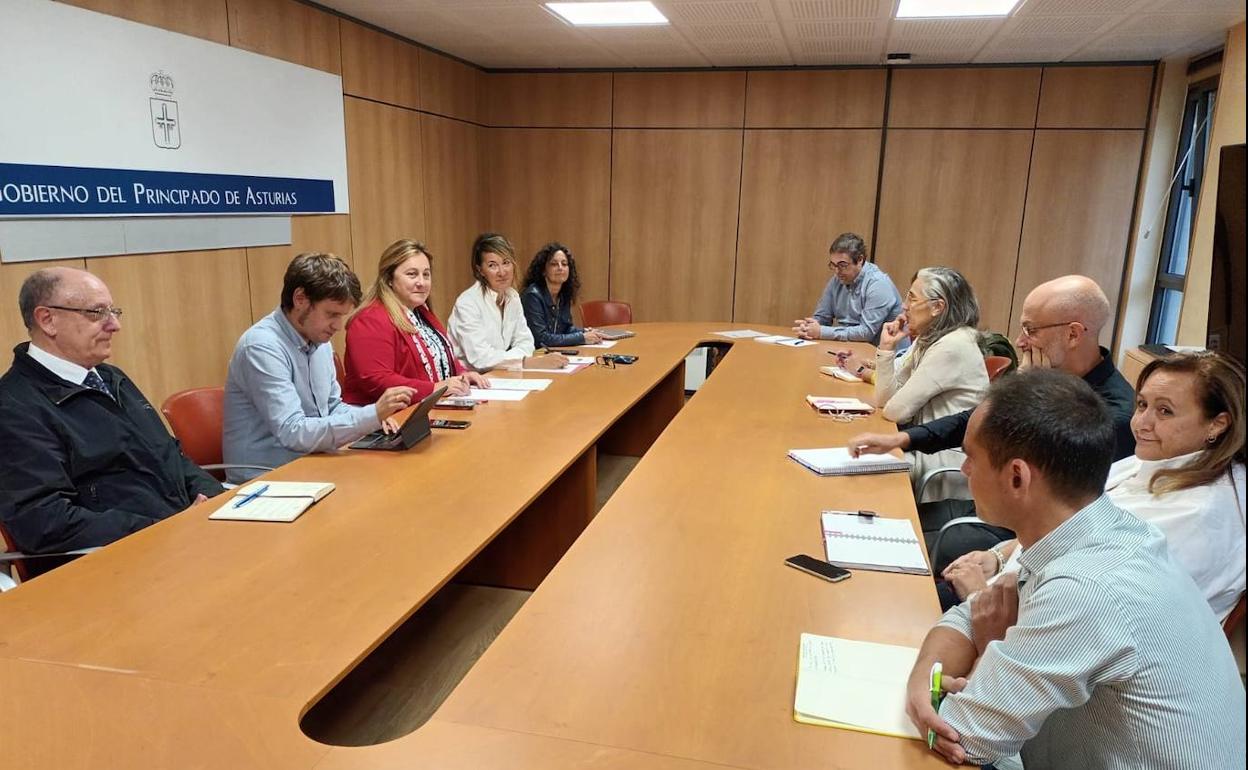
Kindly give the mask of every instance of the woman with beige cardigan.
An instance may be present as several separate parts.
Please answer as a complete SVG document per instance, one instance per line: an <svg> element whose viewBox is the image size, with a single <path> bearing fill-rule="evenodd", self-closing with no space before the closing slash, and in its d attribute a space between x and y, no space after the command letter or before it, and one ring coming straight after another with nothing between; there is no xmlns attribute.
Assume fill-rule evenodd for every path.
<svg viewBox="0 0 1248 770"><path fill-rule="evenodd" d="M883 327L876 360L875 389L876 402L885 417L901 426L922 423L973 408L982 401L989 384L982 353L977 342L979 310L972 288L958 271L945 267L928 267L919 271L903 302L903 314ZM929 455L906 453L912 464L912 480L916 485L926 471L933 468L961 465L963 458L956 449ZM969 496L963 481L948 483L947 476L928 486L930 500ZM895 360L895 347L909 335L914 337L913 349L899 364Z"/></svg>

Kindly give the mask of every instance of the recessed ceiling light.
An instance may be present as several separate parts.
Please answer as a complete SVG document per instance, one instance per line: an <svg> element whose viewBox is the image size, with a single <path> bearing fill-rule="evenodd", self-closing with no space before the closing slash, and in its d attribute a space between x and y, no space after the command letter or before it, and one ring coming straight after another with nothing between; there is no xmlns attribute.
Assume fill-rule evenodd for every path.
<svg viewBox="0 0 1248 770"><path fill-rule="evenodd" d="M649 0L641 2L549 2L544 5L550 10L572 24L579 26L610 26L667 24L668 20Z"/></svg>
<svg viewBox="0 0 1248 770"><path fill-rule="evenodd" d="M1018 4L1020 0L900 0L896 18L969 17L1007 16Z"/></svg>

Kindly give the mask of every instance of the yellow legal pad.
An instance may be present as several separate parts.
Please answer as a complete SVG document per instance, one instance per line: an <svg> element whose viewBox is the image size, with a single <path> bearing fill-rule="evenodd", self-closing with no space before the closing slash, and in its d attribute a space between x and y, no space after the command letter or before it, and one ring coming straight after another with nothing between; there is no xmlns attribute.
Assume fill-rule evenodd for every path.
<svg viewBox="0 0 1248 770"><path fill-rule="evenodd" d="M905 714L906 684L918 654L915 648L851 640L803 633L800 639L794 718L798 722L918 740L923 739Z"/></svg>

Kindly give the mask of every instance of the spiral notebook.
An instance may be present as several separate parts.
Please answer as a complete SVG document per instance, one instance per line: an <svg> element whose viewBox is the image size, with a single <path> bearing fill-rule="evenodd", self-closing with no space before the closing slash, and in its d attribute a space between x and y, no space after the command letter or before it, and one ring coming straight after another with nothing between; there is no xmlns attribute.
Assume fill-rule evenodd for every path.
<svg viewBox="0 0 1248 770"><path fill-rule="evenodd" d="M822 476L831 476L910 471L910 466L908 462L893 455L864 453L855 458L851 456L848 449L843 447L800 449L790 450L788 454L790 458Z"/></svg>
<svg viewBox="0 0 1248 770"><path fill-rule="evenodd" d="M825 511L821 514L827 561L843 568L925 575L930 574L921 543L909 520L878 517L864 518L855 512Z"/></svg>

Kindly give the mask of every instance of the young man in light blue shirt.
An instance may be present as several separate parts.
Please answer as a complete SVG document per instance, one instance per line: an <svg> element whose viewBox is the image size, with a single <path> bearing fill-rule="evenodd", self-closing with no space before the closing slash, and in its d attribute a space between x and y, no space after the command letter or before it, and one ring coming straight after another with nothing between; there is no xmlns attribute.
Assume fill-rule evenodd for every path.
<svg viewBox="0 0 1248 770"><path fill-rule="evenodd" d="M246 331L238 342L230 362L225 390L223 455L226 464L277 467L308 453L330 451L383 427L390 433L398 428L390 416L411 404L415 391L407 387L388 388L374 405L352 406L342 402L330 342L363 297L358 279L342 259L330 254L308 253L297 256L286 269L280 306ZM227 470L228 481L240 483L262 473L259 468Z"/></svg>
<svg viewBox="0 0 1248 770"><path fill-rule="evenodd" d="M866 246L862 238L854 233L843 233L836 238L829 249L830 257L828 266L836 274L828 281L812 317L795 321L794 332L803 338L878 343L882 326L902 313L901 298L890 277L867 259Z"/></svg>

